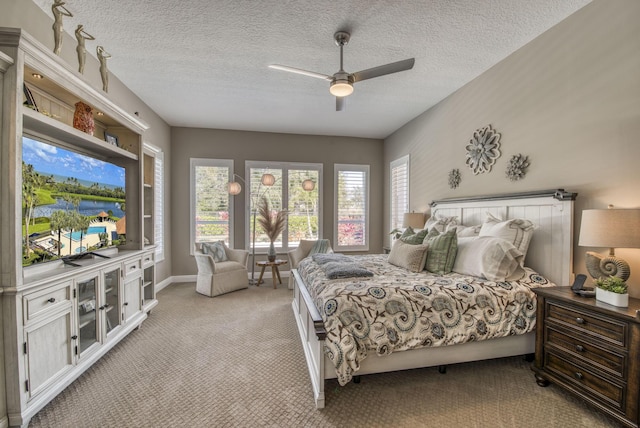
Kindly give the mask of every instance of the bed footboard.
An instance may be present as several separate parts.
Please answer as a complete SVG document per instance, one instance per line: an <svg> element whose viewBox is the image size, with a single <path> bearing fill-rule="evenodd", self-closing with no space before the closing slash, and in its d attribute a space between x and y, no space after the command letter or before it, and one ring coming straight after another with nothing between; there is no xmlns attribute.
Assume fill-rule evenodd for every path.
<svg viewBox="0 0 640 428"><path fill-rule="evenodd" d="M297 269L293 269L291 273L294 277L294 298L292 304L293 311L301 338L301 340L312 384L316 408L320 409L325 407L325 396L324 392L325 378L325 370L324 341L326 336L326 332L323 321L306 287L298 273Z"/></svg>

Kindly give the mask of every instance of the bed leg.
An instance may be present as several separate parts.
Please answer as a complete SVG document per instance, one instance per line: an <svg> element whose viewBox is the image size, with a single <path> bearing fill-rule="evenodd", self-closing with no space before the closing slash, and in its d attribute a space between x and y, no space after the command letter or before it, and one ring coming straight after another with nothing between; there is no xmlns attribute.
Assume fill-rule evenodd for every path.
<svg viewBox="0 0 640 428"><path fill-rule="evenodd" d="M447 368L447 366L445 365L439 365L438 368L438 372L441 374L446 374Z"/></svg>
<svg viewBox="0 0 640 428"><path fill-rule="evenodd" d="M360 384L361 382L361 377L359 376L353 376L352 379L353 379L353 383L356 384Z"/></svg>
<svg viewBox="0 0 640 428"><path fill-rule="evenodd" d="M525 361L528 362L533 362L535 359L535 354L533 353L529 353L524 356Z"/></svg>

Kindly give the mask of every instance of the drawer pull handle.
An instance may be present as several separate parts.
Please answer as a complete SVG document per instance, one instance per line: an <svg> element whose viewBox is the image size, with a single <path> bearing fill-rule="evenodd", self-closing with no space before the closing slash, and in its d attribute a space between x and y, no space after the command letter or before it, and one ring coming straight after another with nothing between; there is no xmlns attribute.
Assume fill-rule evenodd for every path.
<svg viewBox="0 0 640 428"><path fill-rule="evenodd" d="M579 372L577 372L576 371L575 376L578 380L582 380L583 378L583 374Z"/></svg>
<svg viewBox="0 0 640 428"><path fill-rule="evenodd" d="M585 324L585 320L583 318L579 317L577 319L576 317L576 322L579 324Z"/></svg>
<svg viewBox="0 0 640 428"><path fill-rule="evenodd" d="M76 335L75 335L71 336L72 341L73 340L75 340L79 337Z"/></svg>
<svg viewBox="0 0 640 428"><path fill-rule="evenodd" d="M105 306L100 306L99 308L100 310L104 310L105 308Z"/></svg>
<svg viewBox="0 0 640 428"><path fill-rule="evenodd" d="M576 351L580 352L584 352L584 347L581 345L576 345L575 347Z"/></svg>
<svg viewBox="0 0 640 428"><path fill-rule="evenodd" d="M50 303L54 303L56 300L56 299L52 297L46 300Z"/></svg>
<svg viewBox="0 0 640 428"><path fill-rule="evenodd" d="M124 306L128 306L128 302L124 302L123 304Z"/></svg>

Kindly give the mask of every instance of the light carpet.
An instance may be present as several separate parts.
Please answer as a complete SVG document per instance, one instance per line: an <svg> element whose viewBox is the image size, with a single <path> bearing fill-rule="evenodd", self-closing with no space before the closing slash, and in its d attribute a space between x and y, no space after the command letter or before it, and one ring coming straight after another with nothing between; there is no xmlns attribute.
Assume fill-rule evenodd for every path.
<svg viewBox="0 0 640 428"><path fill-rule="evenodd" d="M543 388L537 386L529 364L519 357L451 365L444 375L431 368L364 376L360 384L351 383L341 388L334 379L326 384L326 409L315 410L309 377L291 307L292 292L283 286L276 290L269 286L255 287L212 298L196 294L194 284L174 284L158 293L159 304L139 330L134 331L37 414L30 423L30 427L464 427L605 427L618 426L610 419L553 385Z"/></svg>

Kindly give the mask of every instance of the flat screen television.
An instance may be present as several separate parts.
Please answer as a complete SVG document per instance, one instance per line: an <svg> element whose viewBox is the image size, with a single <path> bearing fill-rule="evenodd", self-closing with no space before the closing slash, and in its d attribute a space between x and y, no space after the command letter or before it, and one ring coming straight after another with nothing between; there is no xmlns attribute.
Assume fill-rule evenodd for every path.
<svg viewBox="0 0 640 428"><path fill-rule="evenodd" d="M22 212L23 266L59 259L69 261L100 249L116 246L125 238L125 168L98 158L75 152L40 138L24 135L22 147Z"/></svg>

